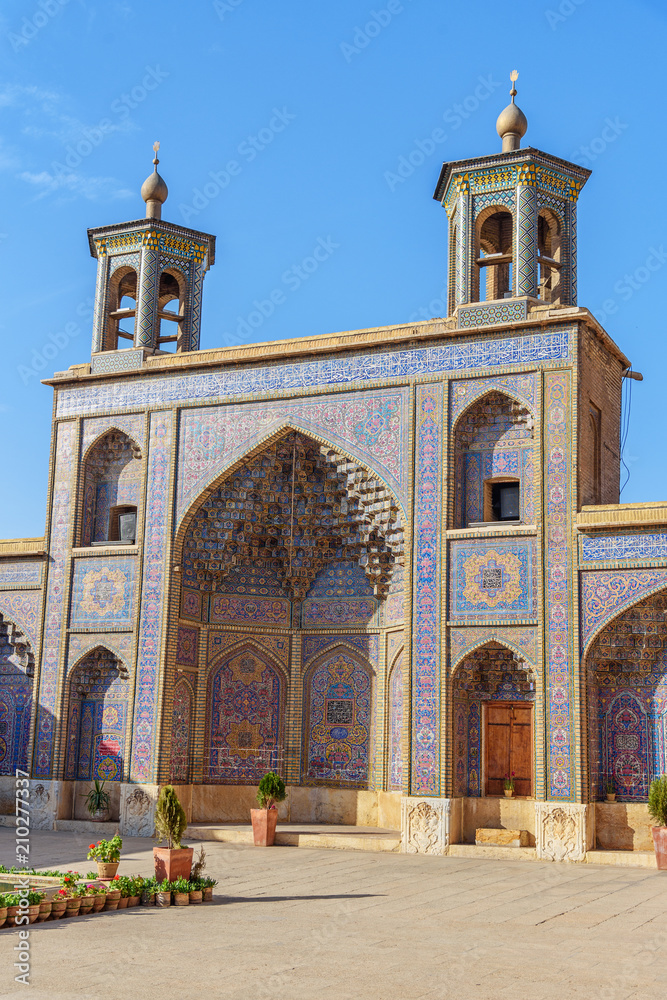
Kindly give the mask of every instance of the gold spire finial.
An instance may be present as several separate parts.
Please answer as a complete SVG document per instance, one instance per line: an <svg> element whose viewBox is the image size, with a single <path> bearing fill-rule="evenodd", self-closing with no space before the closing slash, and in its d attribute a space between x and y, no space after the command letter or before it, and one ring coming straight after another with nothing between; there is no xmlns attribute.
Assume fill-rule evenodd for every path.
<svg viewBox="0 0 667 1000"><path fill-rule="evenodd" d="M158 153L160 146L159 140L153 144L154 156L153 162L154 166L154 172L144 182L141 189L141 194L143 199L146 203L146 218L150 218L161 219L161 206L166 200L168 195L168 191L166 183L156 170L159 162Z"/></svg>
<svg viewBox="0 0 667 1000"><path fill-rule="evenodd" d="M527 128L527 121L524 114L515 103L515 97L517 93L515 85L519 75L518 70L511 70L510 77L512 87L510 91L511 103L502 111L497 120L496 127L498 134L502 139L502 152L510 152L520 148L520 140L525 135Z"/></svg>

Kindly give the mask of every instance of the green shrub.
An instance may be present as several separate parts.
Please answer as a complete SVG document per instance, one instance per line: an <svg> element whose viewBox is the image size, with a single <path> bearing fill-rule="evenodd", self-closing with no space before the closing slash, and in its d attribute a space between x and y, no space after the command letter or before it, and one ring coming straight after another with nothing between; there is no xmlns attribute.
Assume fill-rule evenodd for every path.
<svg viewBox="0 0 667 1000"><path fill-rule="evenodd" d="M649 792L648 803L649 813L659 826L667 826L667 775L664 775L652 781Z"/></svg>
<svg viewBox="0 0 667 1000"><path fill-rule="evenodd" d="M257 800L260 808L270 809L275 808L275 804L284 800L286 796L286 791L284 781L274 772L268 772L260 781L257 794Z"/></svg>
<svg viewBox="0 0 667 1000"><path fill-rule="evenodd" d="M181 848L181 839L187 826L187 818L174 789L172 785L166 785L160 791L156 805L155 824L158 841L167 840L167 848Z"/></svg>

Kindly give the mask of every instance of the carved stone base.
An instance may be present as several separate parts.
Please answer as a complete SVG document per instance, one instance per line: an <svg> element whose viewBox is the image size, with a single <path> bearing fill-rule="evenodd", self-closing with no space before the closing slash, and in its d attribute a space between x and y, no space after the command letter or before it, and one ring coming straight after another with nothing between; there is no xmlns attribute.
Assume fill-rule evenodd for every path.
<svg viewBox="0 0 667 1000"><path fill-rule="evenodd" d="M461 799L404 797L401 802L402 851L406 853L415 853L435 855L446 854L450 843L459 841L459 836Z"/></svg>
<svg viewBox="0 0 667 1000"><path fill-rule="evenodd" d="M587 851L593 848L595 840L595 813L594 806L584 804L562 803L555 801L535 802L536 816L536 847L538 857L543 860L577 862L584 861Z"/></svg>
<svg viewBox="0 0 667 1000"><path fill-rule="evenodd" d="M120 800L120 833L124 836L153 837L155 830L154 820L156 803L160 785L154 784L122 784Z"/></svg>
<svg viewBox="0 0 667 1000"><path fill-rule="evenodd" d="M65 794L69 794L69 783L55 780L30 779L30 795L29 804L30 826L33 829L50 830L54 829L55 820L61 817L61 800Z"/></svg>

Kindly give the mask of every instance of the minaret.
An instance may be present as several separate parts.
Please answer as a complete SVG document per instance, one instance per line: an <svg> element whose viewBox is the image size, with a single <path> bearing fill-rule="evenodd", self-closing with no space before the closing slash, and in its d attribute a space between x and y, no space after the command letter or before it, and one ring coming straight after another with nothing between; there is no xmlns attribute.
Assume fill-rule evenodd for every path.
<svg viewBox="0 0 667 1000"><path fill-rule="evenodd" d="M479 325L479 317L489 315L518 320L526 316L529 300L548 302L554 307L576 305L576 201L591 171L531 147L521 149L521 141L528 128L527 118L515 102L518 71L511 72L510 104L500 113L495 127L502 140L502 152L493 155L443 164L434 196L447 210L449 225L448 314L458 313L460 325ZM486 303L497 303L491 312Z"/></svg>
<svg viewBox="0 0 667 1000"><path fill-rule="evenodd" d="M215 258L215 240L214 236L161 220L162 208L168 197L167 185L157 170L159 145L154 143L153 171L142 185L141 194L146 206L144 219L88 230L91 255L99 260L94 315L92 373L140 368L147 356L165 352L185 352L199 349L203 277Z"/></svg>

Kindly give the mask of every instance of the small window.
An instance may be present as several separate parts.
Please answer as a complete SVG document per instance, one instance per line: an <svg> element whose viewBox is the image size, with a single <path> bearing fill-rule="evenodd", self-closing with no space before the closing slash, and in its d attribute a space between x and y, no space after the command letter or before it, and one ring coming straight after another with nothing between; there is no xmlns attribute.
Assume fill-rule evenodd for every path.
<svg viewBox="0 0 667 1000"><path fill-rule="evenodd" d="M492 491L491 506L494 520L502 521L515 520L519 520L519 484L495 483L492 486Z"/></svg>
<svg viewBox="0 0 667 1000"><path fill-rule="evenodd" d="M109 520L109 541L118 542L125 544L134 544L136 540L136 532L137 510L136 506L129 506L118 506L111 508Z"/></svg>
<svg viewBox="0 0 667 1000"><path fill-rule="evenodd" d="M510 522L521 521L521 505L520 484L517 479L507 480L487 480L484 484L484 523L501 521Z"/></svg>

